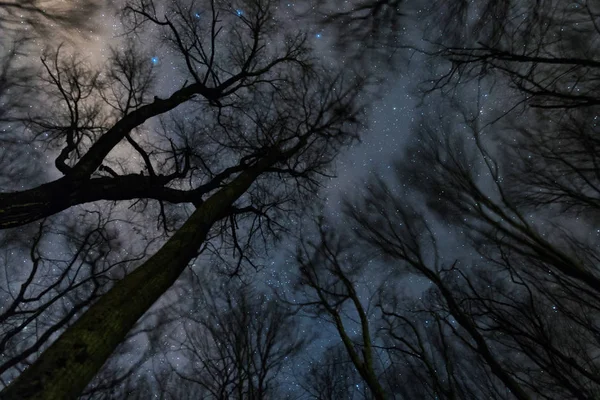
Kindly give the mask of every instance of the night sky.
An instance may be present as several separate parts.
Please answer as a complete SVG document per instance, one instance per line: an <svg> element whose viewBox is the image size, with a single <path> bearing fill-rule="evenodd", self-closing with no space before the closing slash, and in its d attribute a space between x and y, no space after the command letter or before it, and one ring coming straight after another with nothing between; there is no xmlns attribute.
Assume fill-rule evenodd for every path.
<svg viewBox="0 0 600 400"><path fill-rule="evenodd" d="M175 283L154 305L133 331L139 332L120 346L94 383L101 385L103 380L133 369L133 374L96 398L128 398L119 394L119 390L130 390L135 381L149 385L146 395L173 384L176 374L191 368L184 348L191 342L189 334L200 326L191 322L208 316L203 308L212 305L225 310L223 290L234 296L245 283L253 290L252 298L286 304L286 309L297 311L295 328L308 342L299 353L288 357L276 381L281 391L277 395L287 398L309 398L302 387L304 377L328 353L344 347L333 323L322 310L319 318L311 307L298 308L307 299L297 283L307 278L301 274L297 255L320 238L315 215L325 215L325 228L344 238L352 237L350 249L343 253L343 261L355 266L356 292L373 323L373 333L384 328L384 320L375 305L379 299L376 294L398 292L385 300L383 306L397 305L394 301L404 299L401 309L414 314L415 332L434 338L432 326L441 326L439 315L443 315L447 324L439 329L459 335L453 349L458 369L476 358L481 365L480 355L475 355L483 347L466 322L456 319L449 303L433 287L431 276L407 267L394 269L394 265L414 265L403 255L396 255L365 245L371 238L360 237L360 216L368 209L373 215L382 215L378 222L392 236L402 229L422 229L413 237L416 247L430 239L432 244L418 262L434 263L440 282L470 301L468 293L510 293L509 298L520 289L511 292L511 283L528 282L541 299L541 312L532 303L527 311L545 322L540 322L541 329L560 311L561 315L573 316L571 298L582 285L560 275L562 263L581 266L584 276L597 277L596 269L587 265L597 265L598 214L586 211L586 206L597 207L597 187L590 183L586 174L595 170L597 180L598 164L585 164L579 177L595 190L581 189L584 205L561 204L558 195L549 205L527 207L527 185L507 188L508 196L516 202L503 201L505 178L516 182L529 171L557 171L560 176L563 166L506 162L511 167L498 169L493 160L509 160L507 154L535 154L535 148L520 147L528 129L520 128L528 123L534 128L564 121L561 117L546 117L546 102L532 112L526 103L539 94L544 102L548 93L537 94L538 86L529 87L530 92L518 86L516 74L511 85L497 77L508 73L499 66L493 78L484 78L465 66L440 90L425 91L435 86L435 79L448 71L449 63L437 55L423 53L441 49L433 45L432 40L449 26L474 27L472 31L455 29L456 37L442 37L455 44L466 42L489 29L491 38L495 25L479 24L501 20L502 9L490 10L493 17L471 14L446 19L447 14L457 10L444 7L426 9L424 2L401 2L403 16L392 19L383 39L377 37L374 29L368 40L340 40L340 31L322 22L322 12L345 12L355 2L276 1L276 17L292 28L302 27L314 49L314 56L330 69L343 68L375 77L380 81L368 87L361 97L369 103L358 142L341 150L331 168L335 177L322 179L316 196L300 203L305 208L276 222L288 230L278 241L256 246L256 253L232 274L236 254L219 254L220 238L213 238ZM168 239L163 228L169 229L170 236L197 210L191 203L160 205L152 199L146 203L129 200L120 202L100 201L76 206L48 218L44 223L34 222L2 232L2 261L7 266L1 280L0 312L15 298L29 272L39 267L40 271L34 283L42 288L61 274L61 271L76 264L69 261L78 248L91 241L97 247L82 256L103 266L116 262L118 265L108 276L116 282L135 268L140 257L157 252ZM80 5L74 9L91 14L84 16L84 24L71 31L58 21L47 22L50 31L36 33L16 59L16 68L33 68L32 76L44 76L40 58L53 62L45 55L62 42L61 54L68 61L72 54L80 54L86 67L102 69L111 60L111 48L125 49L132 34L118 12L125 0L113 0L93 12ZM54 165L63 145L36 124L4 119L0 108L0 193L28 189L61 178L63 174ZM137 41L145 67L155 75L155 84L148 97L167 98L191 79L181 56L160 41L161 32L155 26L142 32ZM442 179L447 176L427 165L427 150L435 146L449 146L437 160L446 166L451 164L483 188L480 197L451 198L460 180ZM385 201L383 193L372 188L377 179L390 184L390 196L402 200L393 205L395 221L385 221L385 211L370 203L354 220L348 219L349 209L373 192L375 200ZM38 112L34 105L50 115L57 99L43 93L3 92L0 84L0 106L10 111L16 95L23 96L26 112ZM110 168L130 172L141 167L140 175L149 176L141 158L126 141L121 142L110 153L112 164L101 171L112 174ZM169 121L152 117L130 135L148 147L152 140L168 143L160 133ZM3 40L0 56L7 56L10 42L19 36L19 29L34 32L24 17L0 13L0 23L9 15L13 19L0 28L11 33ZM549 341L557 340L582 326L582 338L598 326L586 318L568 320L570 325L562 331L549 333ZM352 374L340 367L340 372L355 391L349 398L368 398L367 386L354 371ZM472 379L489 379L490 387L502 387L513 378L491 375L485 367L469 369ZM565 79L569 94L577 93L586 74L574 68L556 78ZM187 103L168 113L192 130L194 105ZM43 315L49 322L80 300L76 294L69 294L52 305L59 311ZM348 331L358 338L361 332L359 314L351 309L341 314ZM590 108L593 112L572 118L589 126L600 100L585 97L585 101L599 101ZM17 369L10 367L0 372L2 388L18 375ZM40 336L35 322L23 330L23 343ZM422 350L426 357L447 344L432 339ZM580 303L595 310L599 307L591 289ZM243 5L231 4L229 18L246 17ZM465 290L455 264L477 285ZM539 261L543 273L529 275L526 267ZM57 1L45 2L46 11L60 10L63 5ZM535 285L567 288L558 295ZM480 318L491 325L500 324L498 315ZM493 241L514 240L509 246L512 254ZM507 390L497 398L526 398ZM201 7L193 15L199 22L208 17ZM527 345L514 351L537 362L534 356L526 354ZM486 282L486 271L495 271L497 279ZM590 361L583 369L598 370L597 361ZM466 398L464 393L445 394L444 398ZM560 362L578 371L566 355ZM452 151L465 157L453 165ZM590 137L589 147L600 149L595 137ZM550 369L541 360L532 370ZM27 359L31 363L41 351L36 348ZM379 363L385 364L384 351L378 348ZM8 341L14 353L23 344ZM427 143L426 132L439 135ZM483 233L487 222L492 228L488 237ZM88 232L95 225L103 225L104 230ZM527 278L515 278L513 267ZM493 338L503 344L504 332ZM427 303L435 312L418 308ZM11 332L7 321L1 333ZM559 266L557 274L546 263ZM520 310L508 314L516 320ZM118 264L121 259L131 259L131 263ZM486 265L488 270L479 271L477 265ZM450 21L447 26L438 25L440 20ZM516 361L499 358L506 365ZM547 85L560 92L564 87ZM558 242L564 251L551 247ZM441 369L441 364L434 364L432 370ZM165 323L160 329L155 329L157 323ZM162 152L158 145L151 152ZM478 220L477 211L486 215ZM23 359L14 364L24 367ZM499 267L498 258L507 264ZM600 68L597 61L590 69ZM79 271L71 279L80 279ZM442 1L438 4L461 4ZM538 147L544 149L544 143L538 142ZM502 206L494 209L494 201ZM81 261L80 270L87 268ZM30 252L32 244L39 246Z"/></svg>

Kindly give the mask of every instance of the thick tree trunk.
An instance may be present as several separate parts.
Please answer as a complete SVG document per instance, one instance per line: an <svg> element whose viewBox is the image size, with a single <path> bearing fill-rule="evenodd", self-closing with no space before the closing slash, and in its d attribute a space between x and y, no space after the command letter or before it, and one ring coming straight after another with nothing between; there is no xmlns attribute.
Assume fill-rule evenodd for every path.
<svg viewBox="0 0 600 400"><path fill-rule="evenodd" d="M10 193L0 193L0 230L23 225L55 214L76 205L101 200L129 200L143 198L168 201L172 203L193 202L197 201L206 190L195 190L185 191L164 187L164 177L152 177L132 174L116 177L96 178L81 182L75 182L66 177L57 180L25 191Z"/></svg>
<svg viewBox="0 0 600 400"><path fill-rule="evenodd" d="M50 399L57 400L74 399L78 397L115 349L124 339L127 333L142 316L176 280L195 256L213 223L226 215L231 206L251 185L258 176L278 158L270 156L237 176L232 182L212 196L197 209L188 220L162 248L146 262L118 283L97 302L92 306L45 351L32 366L28 368L14 381L0 393L0 398L4 400Z"/></svg>
<svg viewBox="0 0 600 400"><path fill-rule="evenodd" d="M0 193L0 229L4 229L23 225L54 214L63 210L69 207L67 199L74 185L65 178L62 178L55 181L41 185L35 188L23 191L10 193Z"/></svg>

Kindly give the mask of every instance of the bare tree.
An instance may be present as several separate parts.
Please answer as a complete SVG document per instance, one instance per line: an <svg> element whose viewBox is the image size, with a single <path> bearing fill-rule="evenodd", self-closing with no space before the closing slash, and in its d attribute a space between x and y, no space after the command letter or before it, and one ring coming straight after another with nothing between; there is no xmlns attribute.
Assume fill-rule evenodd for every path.
<svg viewBox="0 0 600 400"><path fill-rule="evenodd" d="M386 351L391 363L385 374L390 383L390 391L399 398L462 399L494 398L501 399L512 398L499 380L486 368L484 363L471 348L468 339L466 344L454 333L460 329L454 318L439 306L439 293L434 287L422 294L419 299L398 295L399 290L396 286L393 291L389 289L382 293L378 306L382 315L382 326L379 335L383 343L381 347Z"/></svg>
<svg viewBox="0 0 600 400"><path fill-rule="evenodd" d="M230 7L222 7L211 1L197 5L193 13L185 2L175 3L166 12L170 17L166 19L151 2L131 2L124 11L130 21L134 35L150 24L161 30L160 36L179 56L183 66L182 86L164 99L149 96L152 81L147 62L143 62L134 48L128 47L114 54L102 79L99 71L93 71L78 59L68 60L61 58L59 50L43 59L47 74L47 97L57 108L46 114L31 116L29 123L39 139L43 139L60 151L55 164L64 177L33 189L0 195L6 227L19 225L61 211L75 204L104 199L109 200L149 198L176 203L202 202L202 197L243 169L243 165L253 160L265 143L246 137L242 146L230 132L259 117L235 111L250 103L270 106L274 100L271 94L294 83L300 91L310 80L310 46L302 32L293 33L273 25L272 5L268 2L247 2L242 16ZM139 144L132 132L150 118L166 113L185 103L189 104L194 97L194 102L207 112L203 115L198 113L194 131L180 132L179 138L170 136L161 141L149 141L158 149L150 151L147 144ZM105 158L123 141L140 156L138 165L119 165L118 160ZM218 152L220 161L239 156L239 150L243 153L240 164L213 165ZM195 14L212 21L208 31ZM282 44L265 47L268 39ZM183 126L179 124L166 129L179 131ZM226 135L211 135L216 130L224 130ZM302 83L299 74L304 74L307 82ZM200 131L206 143L199 143ZM140 170L148 170L148 175L139 174Z"/></svg>
<svg viewBox="0 0 600 400"><path fill-rule="evenodd" d="M509 0L489 3L480 10L488 13L488 18L480 18L481 28L459 43L439 42L439 54L451 62L451 66L443 77L436 81L439 88L451 82L465 81L473 77L500 78L521 94L524 101L536 108L570 108L595 106L599 103L596 94L596 76L598 72L598 53L593 45L599 33L596 21L599 10L595 2L582 0L568 4L553 1L530 3ZM446 1L450 5L461 3L461 16L478 12L479 7L463 2ZM450 18L442 17L449 22Z"/></svg>
<svg viewBox="0 0 600 400"><path fill-rule="evenodd" d="M136 322L176 280L203 248L229 247L243 262L255 235L263 233L268 239L268 223L281 213L291 213L313 191L341 146L351 143L356 137L363 106L357 99L366 81L352 72L330 74L316 63L310 63L310 48L302 33L289 35L275 22L272 3L267 1L248 1L242 11L207 1L195 13L182 1L166 14L156 9L153 2L130 3L125 11L132 19L135 34L149 24L161 30L164 38L176 48L191 81L165 99L139 99L138 92L146 90L148 75L138 68L132 85L124 92L113 92L112 110L98 106L108 97L91 93L106 93L100 77L75 59L64 64L56 54L45 61L54 95L63 98L62 114L57 112L44 128L53 141L63 141L56 165L65 175L61 179L27 191L2 195L8 227L21 224L85 200L149 197L141 193L146 189L159 194L156 199L192 202L197 209L154 255L117 283L97 301L28 368L3 391L5 397L32 398L42 394L48 398L67 398L79 395ZM149 118L165 113L186 102L198 112L194 120L195 131L177 130L178 134L155 144L156 152L147 151L130 133ZM132 173L130 167L106 157L124 139L138 155L149 175ZM240 241L238 218L253 216L248 223L256 226L244 237L247 245ZM131 63L127 57L114 57L117 74L126 77ZM205 11L213 21L208 32L195 15ZM266 40L281 41L281 46L265 46ZM32 118L31 122L39 128L45 119ZM117 101L124 93L131 93L131 100ZM279 186L275 191L266 188L275 183ZM167 214L160 206L163 222ZM89 197L95 190L102 195ZM219 28L227 23L227 31Z"/></svg>
<svg viewBox="0 0 600 400"><path fill-rule="evenodd" d="M2 351L0 362L0 381L3 387L22 371L63 331L134 262L144 258L143 244L139 253L120 241L119 232L128 222L114 216L112 207L108 206L100 213L94 208L72 210L74 215L50 218L20 229L5 231L0 235L2 279L0 286L0 347ZM91 32L94 28L93 17L101 5L94 0L78 6L38 1L8 2L0 3L0 167L1 171L0 186L5 190L18 190L24 188L24 183L42 183L44 174L41 165L41 149L33 144L19 121L35 103L37 69L31 65L29 58L40 43L50 44L56 39L63 39L66 31L71 36L85 36L81 29Z"/></svg>
<svg viewBox="0 0 600 400"><path fill-rule="evenodd" d="M421 275L433 283L428 296L420 302L397 298L398 286L392 286L377 304L384 325L376 339L370 338L371 346L365 346L364 340L345 347L351 359L358 356L355 347L384 349L387 355L387 366L377 381L384 382L386 375L402 374L416 378L421 384L416 388L401 387L397 378L392 392L397 396L435 398L477 398L486 397L502 399L542 397L592 399L598 394L595 356L597 352L596 301L581 284L577 286L547 268L553 268L534 255L525 256L512 252L496 237L495 241L479 242L477 249L484 258L470 267L463 261L445 265L437 249L436 235L421 216L408 208L401 192L394 191L382 181L374 180L362 202L347 203L346 214L356 226L352 232L370 248L376 250L396 269ZM318 249L330 257L313 257L301 263L302 285L315 291L303 305L333 316L343 343L350 343L342 319L344 313L340 307L353 297L344 288L352 287L355 292L357 275L350 279L344 274L346 284L339 278L344 270L341 265L354 257L348 249L365 254L363 248L352 245L341 249L331 234L321 235ZM430 144L422 139L418 154L423 155ZM429 164L429 173L440 173ZM322 264L338 266L325 269ZM454 156L468 154L464 150ZM441 162L438 157L431 162ZM361 374L366 383L368 378Z"/></svg>
<svg viewBox="0 0 600 400"><path fill-rule="evenodd" d="M363 194L346 202L344 210L351 237L367 248L354 244L340 247L334 234L321 235L318 244L312 246L327 256L308 258L329 275L308 274L307 262L300 262L304 285L319 288L307 303L322 308L322 295L337 296L338 301L324 303L337 306L352 298L335 278L344 268L322 266L341 265L356 256L352 252L379 254L401 274L412 273L426 278L432 286L427 300L416 305L394 293L395 287L382 297L378 305L384 325L379 334L391 362L383 375L408 369L423 382L417 394L398 387L392 392L405 395L438 398L566 398L591 399L597 396L598 313L597 256L594 226L580 216L595 216L595 172L592 133L579 110L534 112L526 124L503 124L494 136L484 135L480 116L472 117L464 109L447 107L443 119L428 118L419 122L415 140L395 167L395 182L373 177ZM464 255L444 252L440 222L453 227L456 243L465 247ZM353 288L357 277L348 279ZM422 328L423 318L429 326Z"/></svg>
<svg viewBox="0 0 600 400"><path fill-rule="evenodd" d="M501 125L489 125L484 118L464 118L473 146L461 138L455 127L448 126L447 133L436 130L427 135L425 156L414 157L440 169L427 183L418 185L428 196L441 217L463 227L480 254L490 262L498 275L483 267L472 277L464 277L470 284L470 290L463 290L476 314L484 316L486 329L499 332L495 338L503 348L520 348L521 353L509 367L525 377L523 382L533 393L550 398L593 398L597 396L597 380L587 373L599 368L593 360L597 351L597 253L594 241L594 223L597 219L598 172L595 150L597 100L595 96L597 52L592 44L598 34L596 25L597 5L592 2L575 2L568 7L559 2L536 3L536 11L519 19L512 1L496 41L480 40L477 44L444 48L441 53L453 63L450 72L445 78L491 80L511 87L521 101L531 107L519 115L510 111ZM434 190L439 197L430 196ZM448 218L454 213L457 219Z"/></svg>
<svg viewBox="0 0 600 400"><path fill-rule="evenodd" d="M590 193L585 185L577 185L576 177L571 180L575 185L561 197L539 201L542 197L531 197L544 174L541 170L524 171L523 166L569 165L565 172L576 171L587 162L585 152L538 151L539 138L528 131L504 151L488 150L489 142L477 129L477 121L467 119L461 111L462 126L449 118L438 128L433 119L421 123L414 145L408 148L405 159L396 165L396 183L392 185L374 178L362 199L347 203L345 213L354 224L356 236L385 255L387 259L427 278L434 286L432 302L424 307L433 323L441 321L444 329L437 337L453 342L457 338L474 357L475 365L482 362L497 379L491 381L490 389L498 388L498 381L510 390L510 394L499 398L595 398L598 390L596 377L597 325L596 250L582 233L591 230L583 221L571 223L556 210L578 213L583 209L564 207L565 202L573 203ZM440 253L438 235L416 205L406 200L416 194L397 189L407 184L418 189L429 214L457 227L458 242L480 255L480 259L470 260L467 254L454 259ZM397 323L419 335L415 323L382 301L381 311L388 324L387 333L424 360L423 351L436 342L430 337L426 348L420 347L392 329ZM457 377L439 378L438 389L450 398L465 389L464 385L443 387ZM512 138L503 130L499 140ZM465 138L465 130L473 135L470 141Z"/></svg>
<svg viewBox="0 0 600 400"><path fill-rule="evenodd" d="M368 389L366 389L362 379L350 359L343 345L335 345L326 349L320 356L320 357L312 362L308 370L302 378L300 385L309 397L310 399L321 400L333 400L342 398L351 400L372 398Z"/></svg>
<svg viewBox="0 0 600 400"><path fill-rule="evenodd" d="M123 360L113 356L113 365L105 366L95 379L94 385L86 390L86 399L130 398L135 395L177 399L193 398L222 399L271 399L285 397L284 375L286 370L292 370L300 352L304 350L311 336L298 319L287 307L256 287L258 282L250 281L241 282L203 268L202 279L196 272L188 271L185 285L181 284L175 291L177 300L144 316L146 320L131 331L129 337L145 333L149 335L145 353L133 357L137 360L132 366L123 370ZM148 380L148 386L139 384L140 376ZM203 279L209 279L214 284L206 288ZM119 351L121 355L128 350L121 345Z"/></svg>
<svg viewBox="0 0 600 400"><path fill-rule="evenodd" d="M65 31L72 37L82 37L95 29L94 16L103 7L99 1L91 1L77 5L48 1L27 0L23 1L4 1L0 3L0 144L0 168L2 172L0 183L3 191L23 189L22 185L16 183L21 179L37 184L43 183L43 172L40 166L41 151L31 144L31 138L24 133L24 127L18 122L36 102L38 69L29 59L39 45L49 45L56 40L65 38ZM28 163L18 162L22 159L29 159Z"/></svg>
<svg viewBox="0 0 600 400"><path fill-rule="evenodd" d="M385 399L385 392L378 378L379 373L370 324L369 308L364 305L351 277L357 276L365 259L349 259L352 255L346 251L350 244L345 241L334 236L326 227L323 219L318 222L319 240L315 243L306 240L299 249L297 257L300 272L300 276L296 285L304 298L298 301L298 306L317 317L323 317L334 326L352 363L370 390L375 399ZM345 263L340 262L342 255L346 257ZM349 329L348 324L357 326Z"/></svg>
<svg viewBox="0 0 600 400"><path fill-rule="evenodd" d="M173 339L167 358L180 357L184 358L171 363L172 372L191 393L201 393L204 397L213 399L262 399L277 398L280 374L283 367L291 365L296 355L304 348L306 339L301 336L299 325L293 314L274 299L269 300L266 295L246 284L225 283L206 289L202 297L197 295L192 304L193 312L186 312L178 317L178 324L182 326L183 335Z"/></svg>
<svg viewBox="0 0 600 400"><path fill-rule="evenodd" d="M321 223L319 240L299 261L301 277L298 285L305 298L297 303L305 309L313 310L314 316L325 315L335 326L349 358L364 381L374 398L442 398L447 399L491 397L500 399L530 398L512 372L502 364L502 357L495 353L493 345L478 328L475 320L461 304L462 298L455 294L445 276L449 272L442 268L435 254L436 249L418 217L399 212L398 205L387 203L391 197L381 191L368 194L368 204L353 204L345 210L350 222L356 224L352 238L341 238ZM379 287L375 296L379 298L369 317L357 293L365 288L360 283L368 260L375 261L378 253L392 265L383 281L388 288ZM418 301L397 295L403 281L398 279L408 273L420 275L430 280L433 286L426 300ZM353 339L352 330L360 339ZM369 326L379 326L375 331ZM455 264L449 271L454 272Z"/></svg>
<svg viewBox="0 0 600 400"><path fill-rule="evenodd" d="M505 384L517 398L528 399L529 397L516 381L512 375L504 369L470 315L461 305L443 279L443 274L448 267L440 257L435 234L424 217L418 211L407 209L405 201L401 198L394 195L390 187L380 180L368 187L366 196L356 204L348 204L345 211L357 225L357 235L365 241L392 259L400 262L400 266L425 277L438 289L445 306L464 331L465 335L489 366L493 374ZM359 210L373 210L367 214Z"/></svg>
<svg viewBox="0 0 600 400"><path fill-rule="evenodd" d="M583 109L574 109L561 112L561 119L549 119L556 114L546 111L530 113L528 125L520 123L515 119L509 125L516 134L512 135L514 141L501 156L513 164L507 172L512 184L507 190L507 195L516 206L528 210L555 210L566 216L587 221L592 225L598 220L599 200L598 162L597 157L598 136L595 118Z"/></svg>

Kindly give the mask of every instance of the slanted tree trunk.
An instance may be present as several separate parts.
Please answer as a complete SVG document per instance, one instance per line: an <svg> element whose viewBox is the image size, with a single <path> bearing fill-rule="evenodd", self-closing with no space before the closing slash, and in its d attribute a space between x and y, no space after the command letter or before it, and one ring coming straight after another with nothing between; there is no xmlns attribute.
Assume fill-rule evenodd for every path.
<svg viewBox="0 0 600 400"><path fill-rule="evenodd" d="M168 177L155 177L129 174L116 177L103 177L77 182L65 177L29 190L11 193L0 193L0 229L6 229L23 225L55 214L73 206L101 200L131 200L143 198L166 201L174 204L187 202L193 203L200 199L200 196L208 191L202 187L192 190L180 190L164 186L168 181Z"/></svg>
<svg viewBox="0 0 600 400"><path fill-rule="evenodd" d="M279 154L266 157L240 174L232 182L212 196L198 208L187 221L155 255L118 283L96 303L86 311L76 323L69 328L40 356L36 362L0 393L0 398L4 400L54 399L59 400L76 399L138 320L172 285L196 255L212 225L227 214L231 206L252 184L259 175L279 158Z"/></svg>

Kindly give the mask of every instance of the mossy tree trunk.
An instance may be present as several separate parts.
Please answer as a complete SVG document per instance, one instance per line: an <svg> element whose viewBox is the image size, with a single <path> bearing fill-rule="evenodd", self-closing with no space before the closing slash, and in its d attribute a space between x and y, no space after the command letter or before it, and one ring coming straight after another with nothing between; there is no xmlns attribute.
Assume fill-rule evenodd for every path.
<svg viewBox="0 0 600 400"><path fill-rule="evenodd" d="M27 368L19 377L0 393L0 399L7 400L53 399L60 400L77 398L116 348L124 339L127 333L142 316L173 284L197 253L212 225L228 213L232 205L252 184L261 173L276 161L278 157L270 156L259 161L256 165L241 173L229 184L209 198L195 211L187 221L156 254L117 284L91 307L46 350L31 367Z"/></svg>

